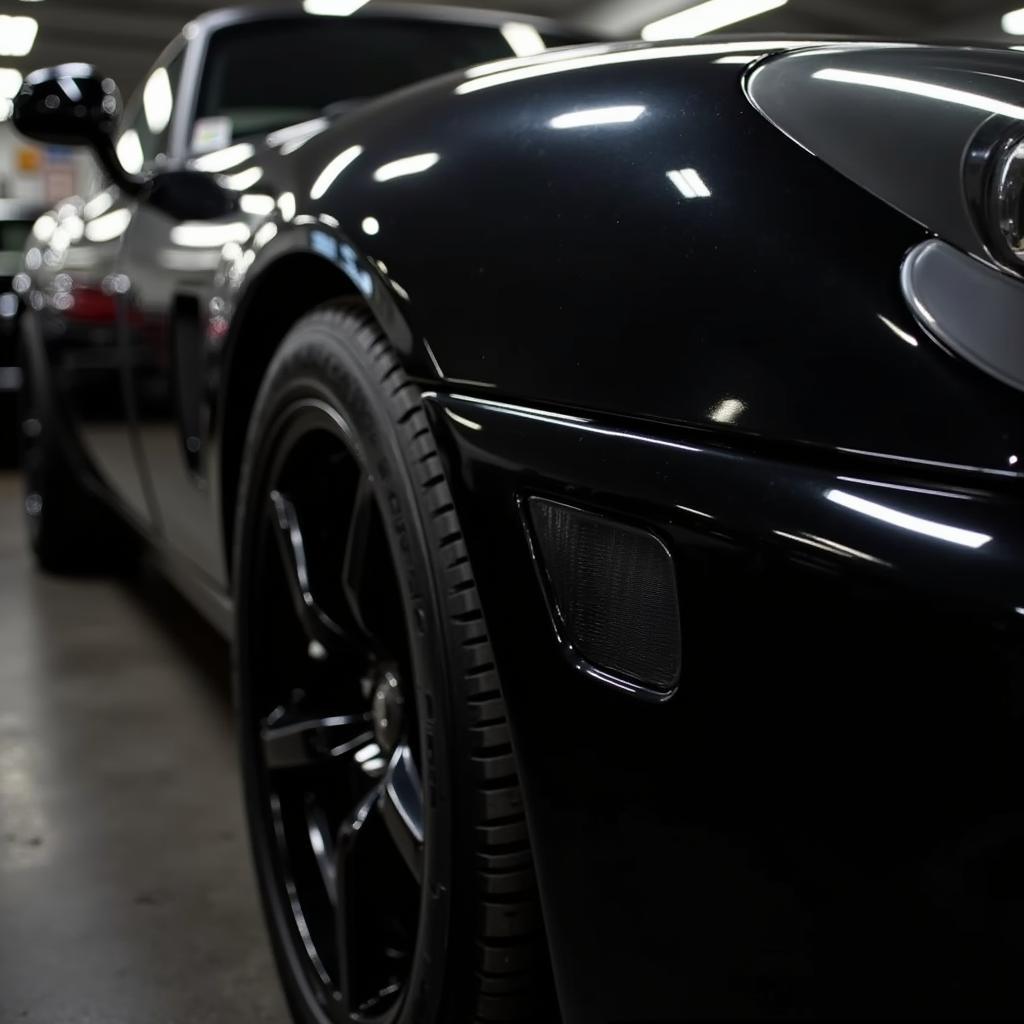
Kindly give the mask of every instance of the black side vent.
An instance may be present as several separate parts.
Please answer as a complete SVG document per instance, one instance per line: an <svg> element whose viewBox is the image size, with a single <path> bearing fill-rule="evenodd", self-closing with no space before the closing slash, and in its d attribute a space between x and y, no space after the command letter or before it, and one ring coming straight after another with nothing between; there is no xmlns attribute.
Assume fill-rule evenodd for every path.
<svg viewBox="0 0 1024 1024"><path fill-rule="evenodd" d="M659 697L671 692L679 680L682 652L679 605L674 568L669 551L655 535L595 514L544 499L530 498L527 504L536 540L537 554L560 640L569 647L573 657L609 676L608 683L652 689Z"/></svg>

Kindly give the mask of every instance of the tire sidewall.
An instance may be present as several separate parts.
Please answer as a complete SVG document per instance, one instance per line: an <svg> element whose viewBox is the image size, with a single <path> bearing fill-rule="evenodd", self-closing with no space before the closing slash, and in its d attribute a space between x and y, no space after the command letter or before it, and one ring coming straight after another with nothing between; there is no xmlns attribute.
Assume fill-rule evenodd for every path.
<svg viewBox="0 0 1024 1024"><path fill-rule="evenodd" d="M431 547L427 544L413 479L398 433L394 407L373 375L369 359L359 344L339 337L324 325L310 321L298 325L287 338L269 368L252 417L243 464L235 554L235 673L245 796L260 891L290 1005L300 1020L322 1024L330 1019L320 1011L295 942L291 912L284 906L265 825L264 787L256 755L249 660L251 639L247 634L254 550L274 441L295 402L312 399L324 402L346 423L352 447L372 478L402 589L415 679L423 758L426 829L424 877L417 944L407 995L397 1020L401 1024L425 1024L436 1020L444 997L444 964L431 963L431 956L446 952L450 938L454 819L453 794L453 725L447 688L448 664L445 622L437 597Z"/></svg>

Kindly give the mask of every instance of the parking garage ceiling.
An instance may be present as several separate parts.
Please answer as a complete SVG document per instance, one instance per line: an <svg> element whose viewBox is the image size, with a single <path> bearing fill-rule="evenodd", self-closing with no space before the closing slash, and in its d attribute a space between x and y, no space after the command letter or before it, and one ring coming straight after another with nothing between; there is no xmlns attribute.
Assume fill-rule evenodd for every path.
<svg viewBox="0 0 1024 1024"><path fill-rule="evenodd" d="M162 48L188 20L213 6L226 6L216 0L29 0L0 0L0 14L33 16L39 23L39 32L31 52L25 58L2 57L0 63L25 73L36 67L74 60L87 61L117 79L126 93L136 85ZM1022 0L849 0L783 0L776 9L737 25L738 31L864 34L898 37L927 35L938 38L1015 40L1001 34L1001 19L1008 9ZM462 6L514 7L522 12L565 18L582 27L624 36L638 35L644 24L695 4L696 0L514 0L489 3L485 0L449 0ZM289 0L248 0L245 7L289 7Z"/></svg>

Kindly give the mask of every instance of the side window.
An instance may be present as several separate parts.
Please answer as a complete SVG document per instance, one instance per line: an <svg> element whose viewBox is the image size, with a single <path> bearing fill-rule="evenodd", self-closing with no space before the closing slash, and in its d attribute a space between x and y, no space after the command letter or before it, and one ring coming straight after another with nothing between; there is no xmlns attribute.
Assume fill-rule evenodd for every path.
<svg viewBox="0 0 1024 1024"><path fill-rule="evenodd" d="M117 145L118 156L126 169L133 174L166 158L170 143L170 131L184 59L184 49L173 60L154 69L133 96L126 110L126 129L122 132Z"/></svg>

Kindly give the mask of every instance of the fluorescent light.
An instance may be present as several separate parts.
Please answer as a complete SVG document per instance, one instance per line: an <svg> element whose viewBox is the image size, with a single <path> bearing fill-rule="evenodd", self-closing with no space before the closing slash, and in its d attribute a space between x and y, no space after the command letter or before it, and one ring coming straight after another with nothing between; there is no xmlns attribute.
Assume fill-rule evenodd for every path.
<svg viewBox="0 0 1024 1024"><path fill-rule="evenodd" d="M242 163L255 153L255 147L249 143L239 143L201 156L193 161L193 167L198 170L216 173L225 171Z"/></svg>
<svg viewBox="0 0 1024 1024"><path fill-rule="evenodd" d="M149 77L143 90L143 107L149 131L155 135L161 135L170 123L174 100L172 86L166 69L158 68Z"/></svg>
<svg viewBox="0 0 1024 1024"><path fill-rule="evenodd" d="M973 549L979 548L989 543L993 538L988 535L951 526L904 513L833 488L826 495L828 500L848 509L900 528Z"/></svg>
<svg viewBox="0 0 1024 1024"><path fill-rule="evenodd" d="M382 166L374 172L374 179L378 182L386 182L397 178L425 172L435 166L440 161L440 155L436 153L426 153L401 159Z"/></svg>
<svg viewBox="0 0 1024 1024"><path fill-rule="evenodd" d="M709 198L712 193L697 171L691 168L669 171L667 177L686 199Z"/></svg>
<svg viewBox="0 0 1024 1024"><path fill-rule="evenodd" d="M550 127L557 129L566 129L582 127L635 122L646 110L646 106L619 106L577 111L557 116L549 122Z"/></svg>
<svg viewBox="0 0 1024 1024"><path fill-rule="evenodd" d="M0 68L0 100L12 99L18 92L21 86L23 79L21 72L12 68Z"/></svg>
<svg viewBox="0 0 1024 1024"><path fill-rule="evenodd" d="M764 56L762 52L761 54L743 54L729 55L718 58L711 63L724 64L747 65Z"/></svg>
<svg viewBox="0 0 1024 1024"><path fill-rule="evenodd" d="M984 95L910 79L835 68L825 68L814 73L813 77L822 80L882 89L934 99L991 113L999 114L1018 119L1024 119L1024 106L1014 105Z"/></svg>
<svg viewBox="0 0 1024 1024"><path fill-rule="evenodd" d="M362 222L362 229L364 233L370 236L375 236L379 234L380 230L380 224L376 217L367 217Z"/></svg>
<svg viewBox="0 0 1024 1024"><path fill-rule="evenodd" d="M33 17L21 16L0 15L0 55L7 56L26 56L31 50L38 31L38 22Z"/></svg>
<svg viewBox="0 0 1024 1024"><path fill-rule="evenodd" d="M784 6L788 0L708 0L667 17L651 23L642 30L642 37L646 40L660 40L684 38L699 36Z"/></svg>
<svg viewBox="0 0 1024 1024"><path fill-rule="evenodd" d="M303 0L303 8L308 14L334 16L349 16L364 6L369 0Z"/></svg>
<svg viewBox="0 0 1024 1024"><path fill-rule="evenodd" d="M503 37L510 47L515 55L519 57L528 57L537 55L546 51L547 47L540 33L536 27L528 23L508 22L502 25L500 30Z"/></svg>
<svg viewBox="0 0 1024 1024"><path fill-rule="evenodd" d="M1018 9L1009 12L1002 17L1002 29L1004 33L1011 35L1024 35L1024 9Z"/></svg>
<svg viewBox="0 0 1024 1024"><path fill-rule="evenodd" d="M355 145L345 150L330 161L316 179L311 189L310 194L311 199L320 199L331 187L339 175L353 163L363 152L363 146Z"/></svg>

